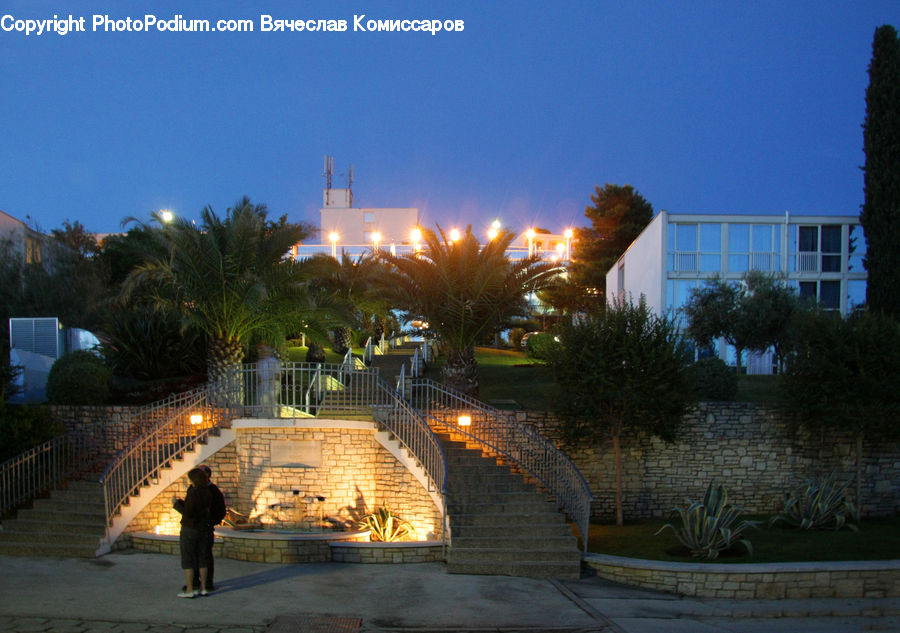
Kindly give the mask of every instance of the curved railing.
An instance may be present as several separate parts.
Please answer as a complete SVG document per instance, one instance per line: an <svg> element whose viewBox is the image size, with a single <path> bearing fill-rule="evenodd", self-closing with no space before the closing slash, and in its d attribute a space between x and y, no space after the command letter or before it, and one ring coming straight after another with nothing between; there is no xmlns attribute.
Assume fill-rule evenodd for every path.
<svg viewBox="0 0 900 633"><path fill-rule="evenodd" d="M130 421L131 428L138 429L142 432L129 446L119 453L107 467L100 479L104 492L107 529L111 524L112 519L139 489L158 477L160 470L201 442L216 429L229 426L238 413L238 409L229 404L222 391L203 386L180 394L174 395L145 407L133 415Z"/></svg>
<svg viewBox="0 0 900 633"><path fill-rule="evenodd" d="M567 513L578 529L586 552L588 533L593 496L586 481L578 469L566 455L533 428L517 422L510 415L429 379L417 378L410 380L411 404L428 418L457 432L482 445L492 452L514 463L519 468L535 477L555 498L559 506ZM468 416L467 424L460 426L459 416Z"/></svg>

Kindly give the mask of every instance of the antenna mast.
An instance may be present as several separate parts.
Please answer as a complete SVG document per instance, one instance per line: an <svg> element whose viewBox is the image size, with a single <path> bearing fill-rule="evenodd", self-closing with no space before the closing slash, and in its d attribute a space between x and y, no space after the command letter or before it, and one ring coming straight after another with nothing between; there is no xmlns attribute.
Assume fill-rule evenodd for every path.
<svg viewBox="0 0 900 633"><path fill-rule="evenodd" d="M354 172L352 164L349 168L349 171L347 179L348 199L348 206L352 207L353 199L352 188Z"/></svg>
<svg viewBox="0 0 900 633"><path fill-rule="evenodd" d="M325 205L330 207L331 201L332 179L334 171L334 161L333 156L325 155L324 160L324 170L323 175L325 178L326 185L325 198Z"/></svg>

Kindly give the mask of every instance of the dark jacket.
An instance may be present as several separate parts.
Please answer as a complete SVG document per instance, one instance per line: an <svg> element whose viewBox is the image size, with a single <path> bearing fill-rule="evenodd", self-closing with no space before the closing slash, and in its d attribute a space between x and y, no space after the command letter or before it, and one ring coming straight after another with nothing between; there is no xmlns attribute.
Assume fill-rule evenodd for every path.
<svg viewBox="0 0 900 633"><path fill-rule="evenodd" d="M211 482L208 487L211 493L210 527L220 524L225 517L227 511L224 496L218 487Z"/></svg>
<svg viewBox="0 0 900 633"><path fill-rule="evenodd" d="M190 527L196 529L205 529L210 525L210 521L212 502L212 493L208 486L199 488L191 485L188 489L184 500L175 501L174 508L182 514L181 525L186 527Z"/></svg>

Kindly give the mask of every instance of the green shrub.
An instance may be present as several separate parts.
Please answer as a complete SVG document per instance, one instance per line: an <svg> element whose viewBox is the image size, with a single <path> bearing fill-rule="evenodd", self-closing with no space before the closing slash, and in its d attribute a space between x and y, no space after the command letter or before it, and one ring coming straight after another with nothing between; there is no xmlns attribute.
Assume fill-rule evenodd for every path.
<svg viewBox="0 0 900 633"><path fill-rule="evenodd" d="M51 417L47 408L34 405L4 405L0 402L0 463L65 432L62 424Z"/></svg>
<svg viewBox="0 0 900 633"><path fill-rule="evenodd" d="M558 342L552 333L544 332L532 334L527 340L526 349L528 357L537 360L546 361L550 359L553 349L558 347Z"/></svg>
<svg viewBox="0 0 900 633"><path fill-rule="evenodd" d="M401 519L386 507L382 507L365 517L358 523L358 529L370 530L370 539L374 541L391 542L414 539L416 534L415 528L405 520Z"/></svg>
<svg viewBox="0 0 900 633"><path fill-rule="evenodd" d="M713 559L718 557L719 553L729 549L737 543L742 544L752 556L752 547L749 540L740 538L743 531L750 527L755 527L758 523L744 520L739 523L735 523L739 515L744 511L740 508L727 504L727 495L723 486L710 483L702 502L687 500L688 506L673 510L681 517L682 524L680 528L672 524L666 524L656 532L657 535L667 528L672 529L676 537L691 553L693 557Z"/></svg>
<svg viewBox="0 0 900 633"><path fill-rule="evenodd" d="M112 311L106 322L103 353L115 375L140 380L154 380L185 376L204 371L206 363L206 338L197 328L187 325L178 314L144 307L132 307Z"/></svg>
<svg viewBox="0 0 900 633"><path fill-rule="evenodd" d="M728 367L724 361L718 358L712 357L700 359L691 366L692 377L700 400L731 401L736 397L738 389L738 378L733 368Z"/></svg>
<svg viewBox="0 0 900 633"><path fill-rule="evenodd" d="M805 488L794 493L786 493L783 513L772 518L770 525L782 521L804 530L815 529L832 529L837 530L844 526L856 532L857 526L848 522L848 518L855 518L856 512L854 505L845 496L850 483L839 484L836 480L836 475L833 471L823 478L810 480Z"/></svg>
<svg viewBox="0 0 900 633"><path fill-rule="evenodd" d="M77 405L99 405L108 401L110 394L112 374L100 358L90 352L82 350L64 355L53 364L48 375L46 394L49 401L54 404Z"/></svg>

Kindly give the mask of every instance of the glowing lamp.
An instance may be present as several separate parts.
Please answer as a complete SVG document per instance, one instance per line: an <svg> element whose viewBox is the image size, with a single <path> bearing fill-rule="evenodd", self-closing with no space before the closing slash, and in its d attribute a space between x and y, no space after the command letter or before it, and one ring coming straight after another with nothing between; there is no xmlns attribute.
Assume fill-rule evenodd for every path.
<svg viewBox="0 0 900 633"><path fill-rule="evenodd" d="M192 414L190 417L190 423L193 425L198 425L202 423L203 422L203 418L202 414Z"/></svg>
<svg viewBox="0 0 900 633"><path fill-rule="evenodd" d="M458 426L471 426L471 416L467 415L459 415L458 418Z"/></svg>
<svg viewBox="0 0 900 633"><path fill-rule="evenodd" d="M450 241L453 242L459 241L461 237L461 232L457 229L453 229L450 231L449 238L450 236Z"/></svg>

